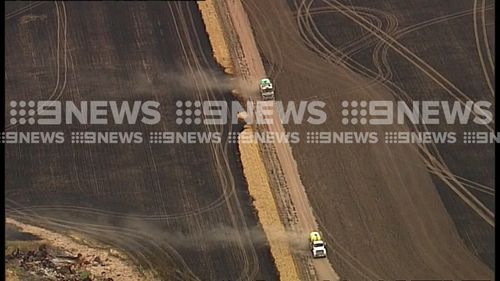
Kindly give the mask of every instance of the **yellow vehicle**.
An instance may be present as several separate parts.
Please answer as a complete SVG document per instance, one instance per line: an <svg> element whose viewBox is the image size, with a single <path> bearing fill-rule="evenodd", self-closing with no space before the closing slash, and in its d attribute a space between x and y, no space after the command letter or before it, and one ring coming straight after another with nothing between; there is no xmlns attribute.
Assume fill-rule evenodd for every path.
<svg viewBox="0 0 500 281"><path fill-rule="evenodd" d="M322 241L322 239L319 232L315 231L310 233L309 238L310 245L312 254L314 258L326 257L326 243Z"/></svg>
<svg viewBox="0 0 500 281"><path fill-rule="evenodd" d="M310 235L310 242L319 241L321 241L321 238L319 232L311 232Z"/></svg>

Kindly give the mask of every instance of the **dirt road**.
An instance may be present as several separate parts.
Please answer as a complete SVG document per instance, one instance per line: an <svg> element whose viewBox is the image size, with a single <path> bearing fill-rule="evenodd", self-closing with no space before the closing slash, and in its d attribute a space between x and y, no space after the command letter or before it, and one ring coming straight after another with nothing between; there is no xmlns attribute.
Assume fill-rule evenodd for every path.
<svg viewBox="0 0 500 281"><path fill-rule="evenodd" d="M304 233L304 241L307 241L307 235L310 231L317 230L318 226L304 188L300 178L296 163L293 157L290 146L287 143L277 142L274 144L277 155L290 192L290 196L294 205L298 221L295 226L297 233ZM260 78L267 77L254 39L248 18L242 5L239 0L227 0L228 5L234 26L239 36L244 55L250 74L246 79L257 82ZM312 262L319 280L338 280L339 278L327 259L317 259ZM281 134L285 132L280 120L278 113L274 111L272 123L268 125L269 132Z"/></svg>
<svg viewBox="0 0 500 281"><path fill-rule="evenodd" d="M296 231L300 233L304 233L304 242L306 239L306 235L311 231L319 229L303 184L302 184L296 162L292 155L291 148L287 143L281 142L277 142L274 144L277 154L284 175L285 175L287 186L289 188L290 196L294 205L298 221L297 220ZM313 263L317 276L319 280L338 280L339 277L327 259L315 259ZM276 110L273 115L273 123L268 125L269 132L274 132L280 134L285 132Z"/></svg>

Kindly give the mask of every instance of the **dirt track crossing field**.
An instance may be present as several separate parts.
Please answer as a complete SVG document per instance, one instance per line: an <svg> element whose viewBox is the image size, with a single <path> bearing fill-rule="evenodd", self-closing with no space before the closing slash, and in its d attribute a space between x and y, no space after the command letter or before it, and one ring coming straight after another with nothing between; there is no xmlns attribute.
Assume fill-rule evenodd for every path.
<svg viewBox="0 0 500 281"><path fill-rule="evenodd" d="M303 182L320 225L333 251L329 259L340 276L349 280L438 279L493 279L492 260L494 221L491 202L493 186L493 145L475 146L419 147L415 145L360 144L307 144L302 142L292 147ZM491 76L492 67L488 63L491 53L491 24L490 3L466 1L450 1L434 6L415 1L381 1L244 1L268 75L275 80L279 100L324 100L327 104L328 121L317 129L302 125L289 125L286 130L303 132L312 131L362 131L359 126L341 124L341 100L376 100L413 99L453 100L465 97L492 100L492 93L483 72ZM393 33L402 36L436 23L466 18L468 23L444 24L448 29L435 31L424 37L413 37L413 41L393 41ZM474 36L465 38L464 26L471 30L477 29L485 67L482 72L480 60L470 59L469 54L477 54ZM395 125L370 129L380 132L409 130L404 126ZM452 131L479 129L473 126L464 128L451 127ZM470 11L475 9L483 17L474 19ZM484 18L485 33L481 24L473 28L473 23L480 24ZM478 170L471 168L467 161L473 161ZM430 129L446 130L451 128L444 126ZM393 88L388 79L403 89ZM400 17L410 22L399 22ZM335 50L345 48L341 54ZM479 128L488 131L489 126Z"/></svg>
<svg viewBox="0 0 500 281"><path fill-rule="evenodd" d="M294 204L279 204L287 200L282 199L275 188L273 193L282 214L292 212L293 224L282 219L282 223L289 229L293 231L294 240L299 240L290 243L294 253L294 262L300 273L300 280L310 280L308 279L336 281L340 278L327 259L312 259L306 240L309 232L318 229L317 221L312 212L310 203L299 176L296 163L288 144L280 142L276 142L266 148L265 145L259 145L261 151L266 162L271 162L274 169L270 170L267 163L268 175L272 183L275 176L282 177L284 182L273 182L286 190L286 195ZM238 56L234 58L236 65L241 66L237 69L244 79L251 82L267 76L255 41L247 14L240 0L227 1L220 9L222 13L230 14L230 20L225 23L228 33L236 32L238 39L230 43L241 47L241 52L237 52ZM284 129L280 122L280 117L275 109L272 115L273 122L265 126L259 126L259 132L284 133ZM282 269L292 268L293 262L278 258L273 254L276 260L277 269L281 273ZM244 97L250 99L255 99L254 93L244 92ZM297 278L279 275L286 280L293 280ZM259 199L255 198L257 209L260 213L262 209L257 206ZM265 222L261 220L264 226L265 232L268 233ZM267 102L267 106L274 106L274 102ZM275 253L272 242L271 243L271 252ZM246 176L248 165L244 165ZM271 189L269 184L264 185ZM315 277L310 277L312 272ZM256 173L255 177L260 178Z"/></svg>
<svg viewBox="0 0 500 281"><path fill-rule="evenodd" d="M164 145L142 144L118 145L79 145L75 144L27 145L8 145L6 149L6 214L23 222L39 224L52 230L78 232L122 250L145 269L155 270L162 280L253 280L258 279L275 280L276 274L265 239L257 222L243 179L234 144L186 144ZM111 100L128 101L153 99L161 103L162 121L157 125L112 125L105 128L93 125L67 125L52 130L71 131L140 131L146 134L152 131L172 131L227 132L241 128L227 126L197 127L175 124L175 105L177 100L208 99L229 99L230 94L213 87L222 72L214 62L196 3L166 2L133 3L103 2L81 3L46 2L42 3L25 3L32 8L12 7L6 18L6 100ZM24 131L25 127L6 124L7 131ZM44 130L41 126L31 126L29 131Z"/></svg>

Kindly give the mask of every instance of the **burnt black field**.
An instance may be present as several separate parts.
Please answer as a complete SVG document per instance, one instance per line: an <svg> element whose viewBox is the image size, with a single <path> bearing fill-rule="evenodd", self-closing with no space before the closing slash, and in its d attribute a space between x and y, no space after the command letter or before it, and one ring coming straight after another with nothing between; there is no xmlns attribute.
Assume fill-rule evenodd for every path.
<svg viewBox="0 0 500 281"><path fill-rule="evenodd" d="M240 130L238 126L211 127L176 124L176 102L203 98L230 99L230 94L212 86L222 72L213 61L210 46L195 2L183 3L150 2L146 3L105 2L76 2L60 3L46 2L42 3L7 3L5 25L5 90L6 114L11 100L52 100L80 102L93 100L140 101L152 100L160 102L161 122L155 125L138 124L128 125L85 125L79 124L51 126L5 124L7 132L58 131L67 134L64 144L6 144L6 215L51 229L84 235L122 250L145 269L154 269L163 280L187 280L193 276L206 280L236 279L241 276L270 280L275 279L276 274L267 245L261 240L252 242L251 236L262 235L245 184L235 145L224 141L219 144L149 144L148 132L163 131L226 132ZM119 131L144 133L144 142L139 144L71 144L69 134L78 131Z"/></svg>

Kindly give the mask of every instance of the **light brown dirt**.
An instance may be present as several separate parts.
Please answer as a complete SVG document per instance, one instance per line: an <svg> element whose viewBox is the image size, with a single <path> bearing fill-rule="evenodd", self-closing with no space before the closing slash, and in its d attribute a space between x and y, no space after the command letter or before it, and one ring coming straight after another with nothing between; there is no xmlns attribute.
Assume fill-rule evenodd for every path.
<svg viewBox="0 0 500 281"><path fill-rule="evenodd" d="M286 143L275 143L275 147L280 165L284 175L296 213L298 219L295 228L296 231L304 234L304 241L307 241L307 234L311 231L317 230L318 226L303 186L301 182L295 161L292 154L290 146ZM267 77L253 35L248 18L241 2L237 0L228 0L227 5L235 29L238 34L243 51L245 60L251 75L245 78L251 81L256 81L263 77ZM329 263L327 259L317 259L313 263L317 276L320 280L338 280L339 278L337 274ZM279 120L278 113L273 114L274 123L268 126L269 132L284 133L285 131Z"/></svg>
<svg viewBox="0 0 500 281"><path fill-rule="evenodd" d="M15 272L10 269L6 269L5 274L5 279L8 281L19 281L20 279L18 277Z"/></svg>
<svg viewBox="0 0 500 281"><path fill-rule="evenodd" d="M152 280L142 274L136 269L123 260L124 255L115 250L111 251L102 249L92 248L77 242L73 239L58 233L53 232L39 227L25 224L9 218L5 221L20 228L21 231L33 234L46 241L53 246L59 248L64 249L74 256L81 254L83 258L99 256L102 260L108 260L106 266L96 267L89 267L88 270L93 274L100 277L103 271L107 273L107 277L113 278L113 280L121 280L125 281L134 280Z"/></svg>

